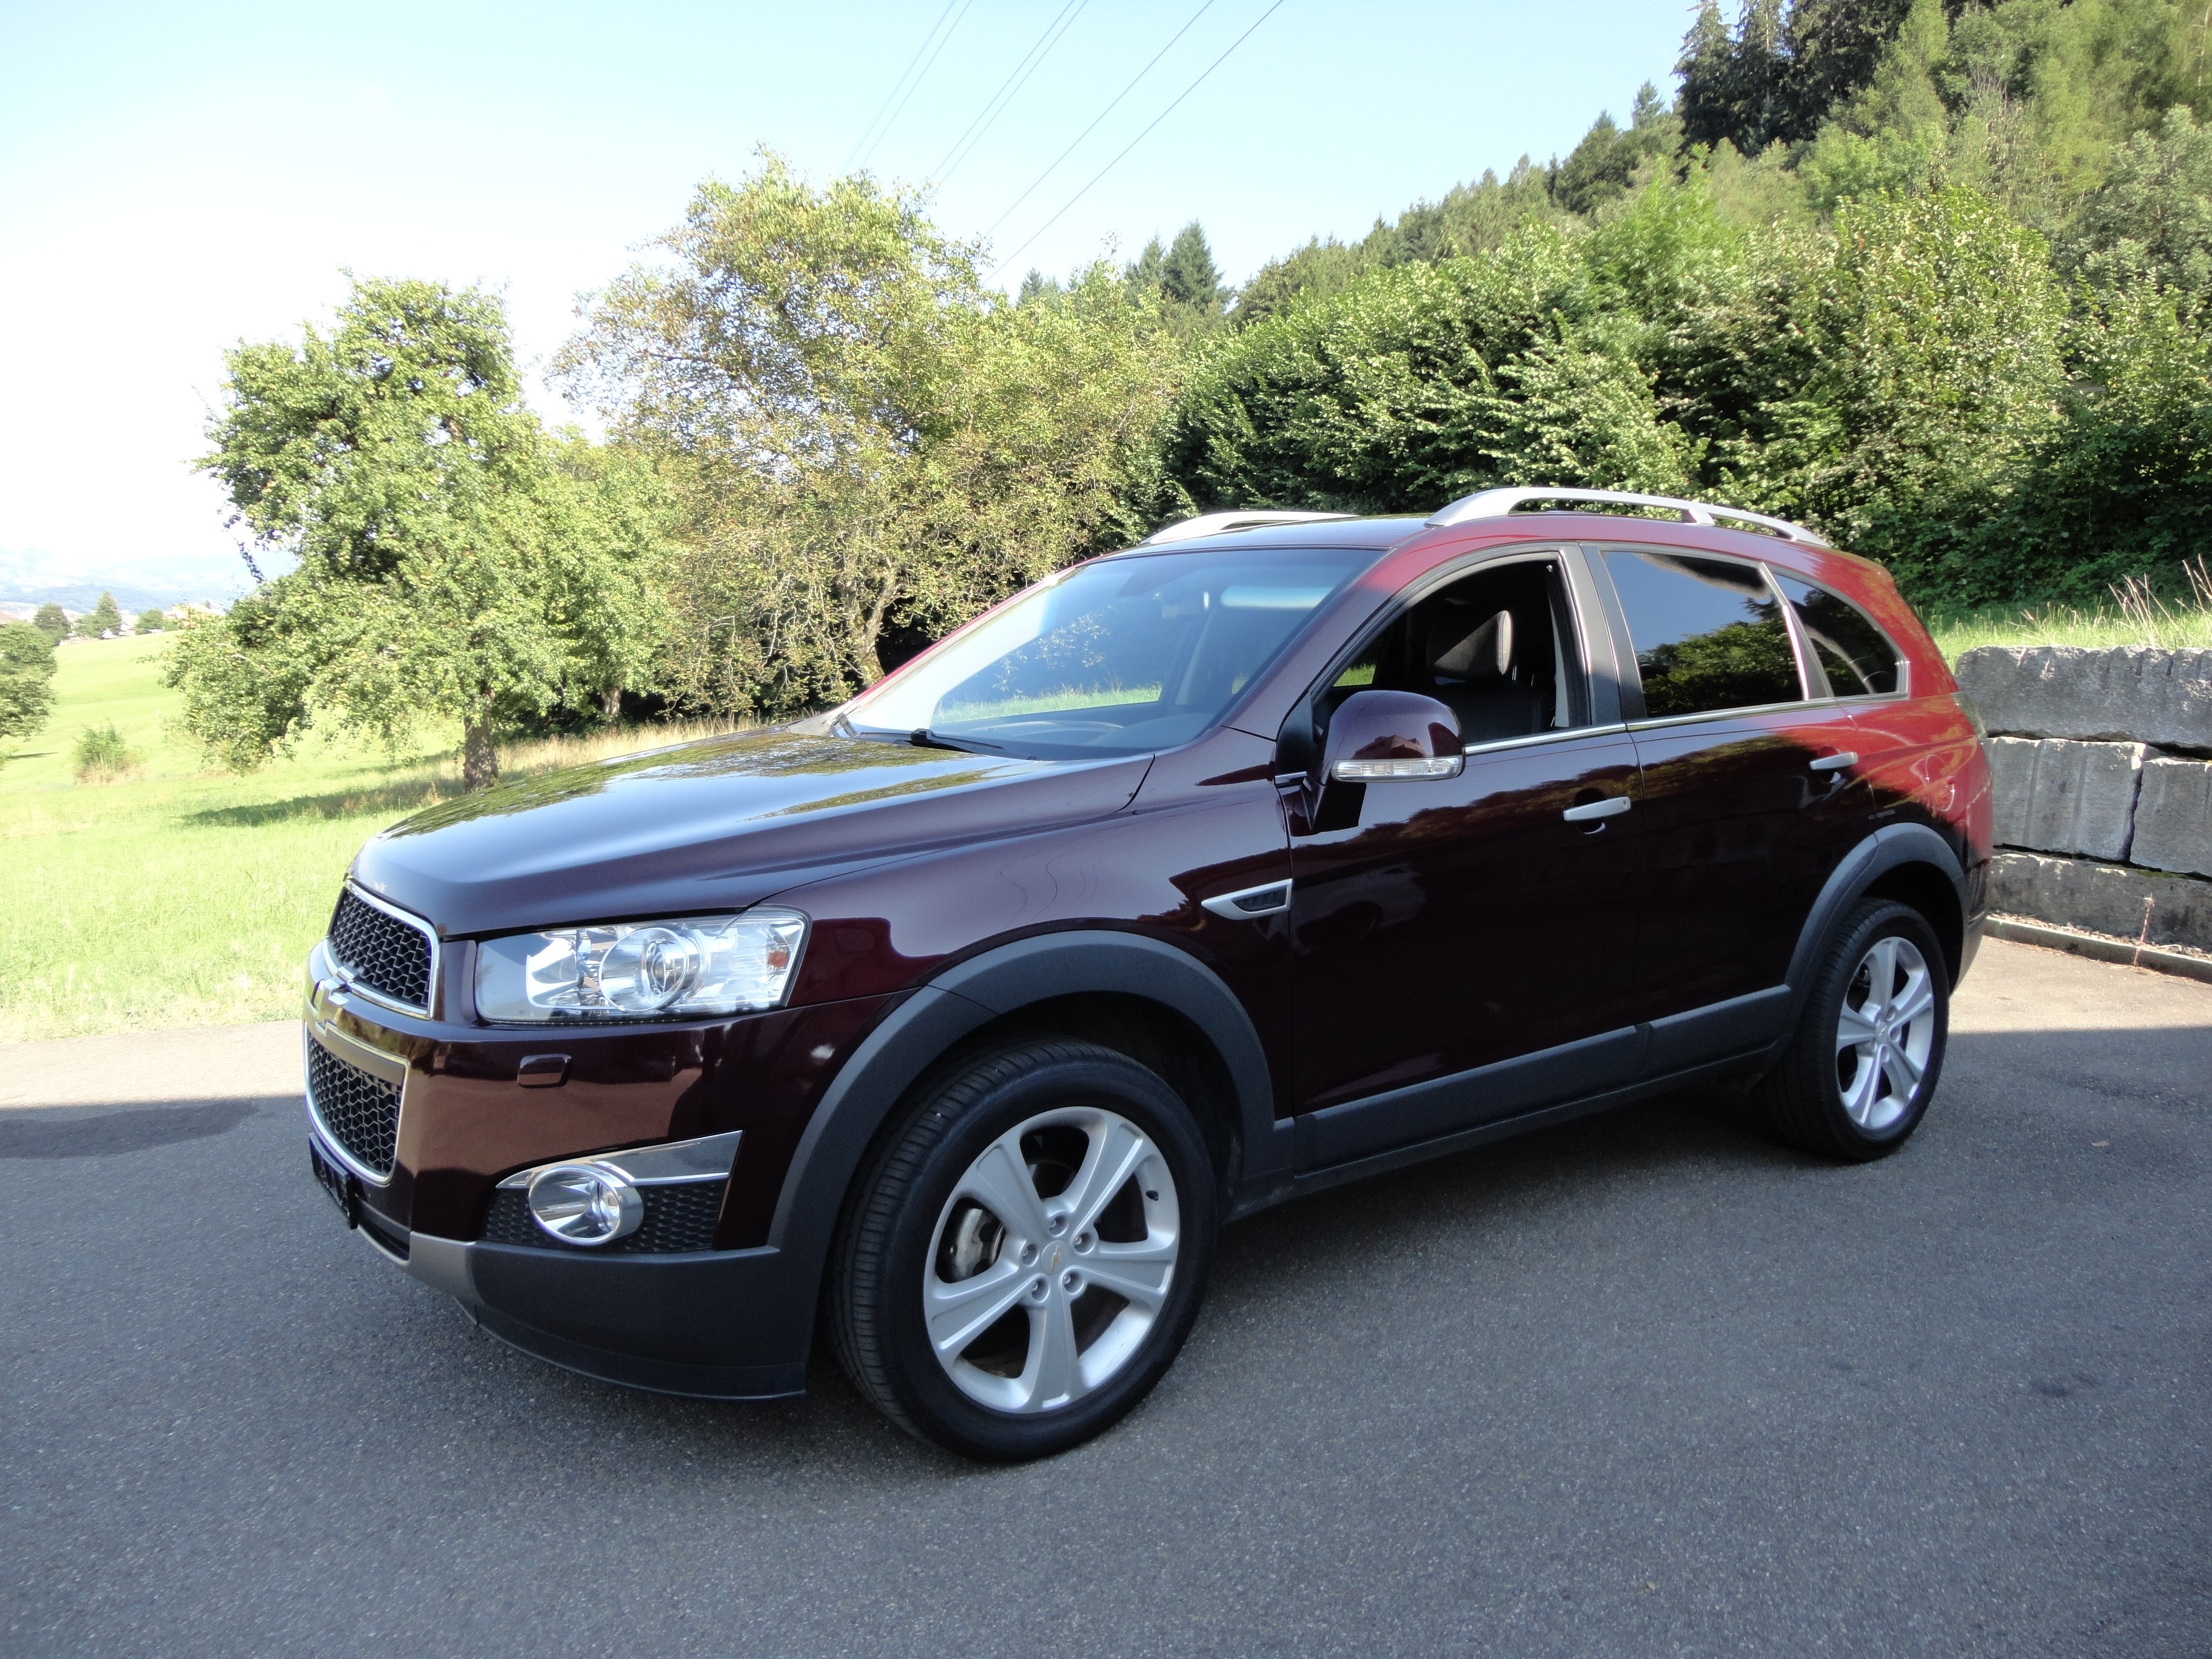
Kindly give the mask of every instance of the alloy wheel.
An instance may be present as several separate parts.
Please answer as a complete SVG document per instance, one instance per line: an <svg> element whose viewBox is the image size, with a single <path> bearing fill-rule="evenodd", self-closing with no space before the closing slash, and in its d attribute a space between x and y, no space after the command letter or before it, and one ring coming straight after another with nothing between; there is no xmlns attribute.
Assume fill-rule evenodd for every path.
<svg viewBox="0 0 2212 1659"><path fill-rule="evenodd" d="M1845 1113L1862 1131L1880 1134L1908 1115L1929 1065L1936 1029L1936 993L1928 962L1911 940L1893 934L1876 939L1862 958L1848 983L1838 1013L1835 1044L1836 1082Z"/></svg>
<svg viewBox="0 0 2212 1659"><path fill-rule="evenodd" d="M923 1272L922 1304L929 1346L951 1380L972 1401L997 1411L1029 1414L1058 1410L1107 1382L1133 1358L1166 1302L1176 1263L1181 1221L1176 1191L1166 1158L1135 1123L1109 1110L1077 1107L1032 1115L990 1143L964 1170L939 1214Z"/></svg>

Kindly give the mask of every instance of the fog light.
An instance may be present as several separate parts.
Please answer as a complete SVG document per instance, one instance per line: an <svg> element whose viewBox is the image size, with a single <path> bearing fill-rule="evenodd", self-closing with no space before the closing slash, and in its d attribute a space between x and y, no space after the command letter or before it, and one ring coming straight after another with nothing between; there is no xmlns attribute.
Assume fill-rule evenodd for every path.
<svg viewBox="0 0 2212 1659"><path fill-rule="evenodd" d="M643 1206L639 1191L620 1171L605 1164L559 1164L544 1170L532 1180L527 1190L527 1204L538 1225L554 1237L570 1244L595 1247L613 1242L635 1231L642 1220Z"/></svg>

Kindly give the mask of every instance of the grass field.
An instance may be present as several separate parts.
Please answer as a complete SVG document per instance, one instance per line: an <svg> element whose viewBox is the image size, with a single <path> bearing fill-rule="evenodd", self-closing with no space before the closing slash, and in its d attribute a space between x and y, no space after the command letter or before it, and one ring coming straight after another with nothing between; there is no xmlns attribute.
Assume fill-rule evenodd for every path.
<svg viewBox="0 0 2212 1659"><path fill-rule="evenodd" d="M297 1007L304 956L325 924L343 871L367 837L418 806L458 792L458 761L448 745L395 760L358 744L312 743L300 755L242 778L206 771L196 750L167 732L177 700L158 683L166 637L68 643L59 652L57 712L46 728L0 764L0 1042L127 1030L283 1018ZM2015 610L1929 618L1947 657L1983 644L2158 644L2212 648L2212 607L2132 614ZM713 729L656 726L520 746L503 752L503 768L514 775L663 744ZM77 782L71 750L80 730L113 723L138 757L134 769L117 782Z"/></svg>
<svg viewBox="0 0 2212 1659"><path fill-rule="evenodd" d="M343 874L363 840L420 805L458 792L458 762L449 750L390 760L374 748L313 744L301 755L243 778L205 771L196 750L165 732L177 699L159 684L160 657L169 641L161 637L68 643L59 652L57 713L41 734L20 741L0 770L0 1042L283 1018L297 1008L305 953L325 925ZM526 744L502 755L507 770L519 775L679 740L693 732L656 726L586 740ZM113 722L141 758L136 769L119 782L77 783L70 750L81 728Z"/></svg>

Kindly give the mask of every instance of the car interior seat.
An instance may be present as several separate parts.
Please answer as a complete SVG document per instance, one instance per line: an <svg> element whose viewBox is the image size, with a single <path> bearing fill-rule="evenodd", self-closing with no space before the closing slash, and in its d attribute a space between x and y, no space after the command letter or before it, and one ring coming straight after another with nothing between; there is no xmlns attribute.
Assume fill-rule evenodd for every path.
<svg viewBox="0 0 2212 1659"><path fill-rule="evenodd" d="M1425 690L1455 710L1466 744L1473 744L1542 732L1553 724L1555 703L1552 621L1548 597L1540 582L1528 585L1533 592L1500 592L1504 582L1486 582L1470 593L1447 592L1431 603L1417 660L1425 665L1429 684Z"/></svg>

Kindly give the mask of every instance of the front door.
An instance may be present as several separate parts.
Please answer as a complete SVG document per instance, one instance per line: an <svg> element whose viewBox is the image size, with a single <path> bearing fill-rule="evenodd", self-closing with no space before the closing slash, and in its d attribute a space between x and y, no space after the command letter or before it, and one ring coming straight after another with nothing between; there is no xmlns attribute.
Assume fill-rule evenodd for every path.
<svg viewBox="0 0 2212 1659"><path fill-rule="evenodd" d="M1606 805L1633 793L1637 763L1632 741L1611 720L1595 720L1583 640L1565 558L1539 554L1487 565L1401 609L1331 690L1337 698L1364 685L1419 691L1454 708L1470 750L1458 778L1333 785L1291 843L1298 1162L1310 1168L1442 1134L1630 1079L1636 1058L1630 1006L1638 832L1636 812Z"/></svg>

